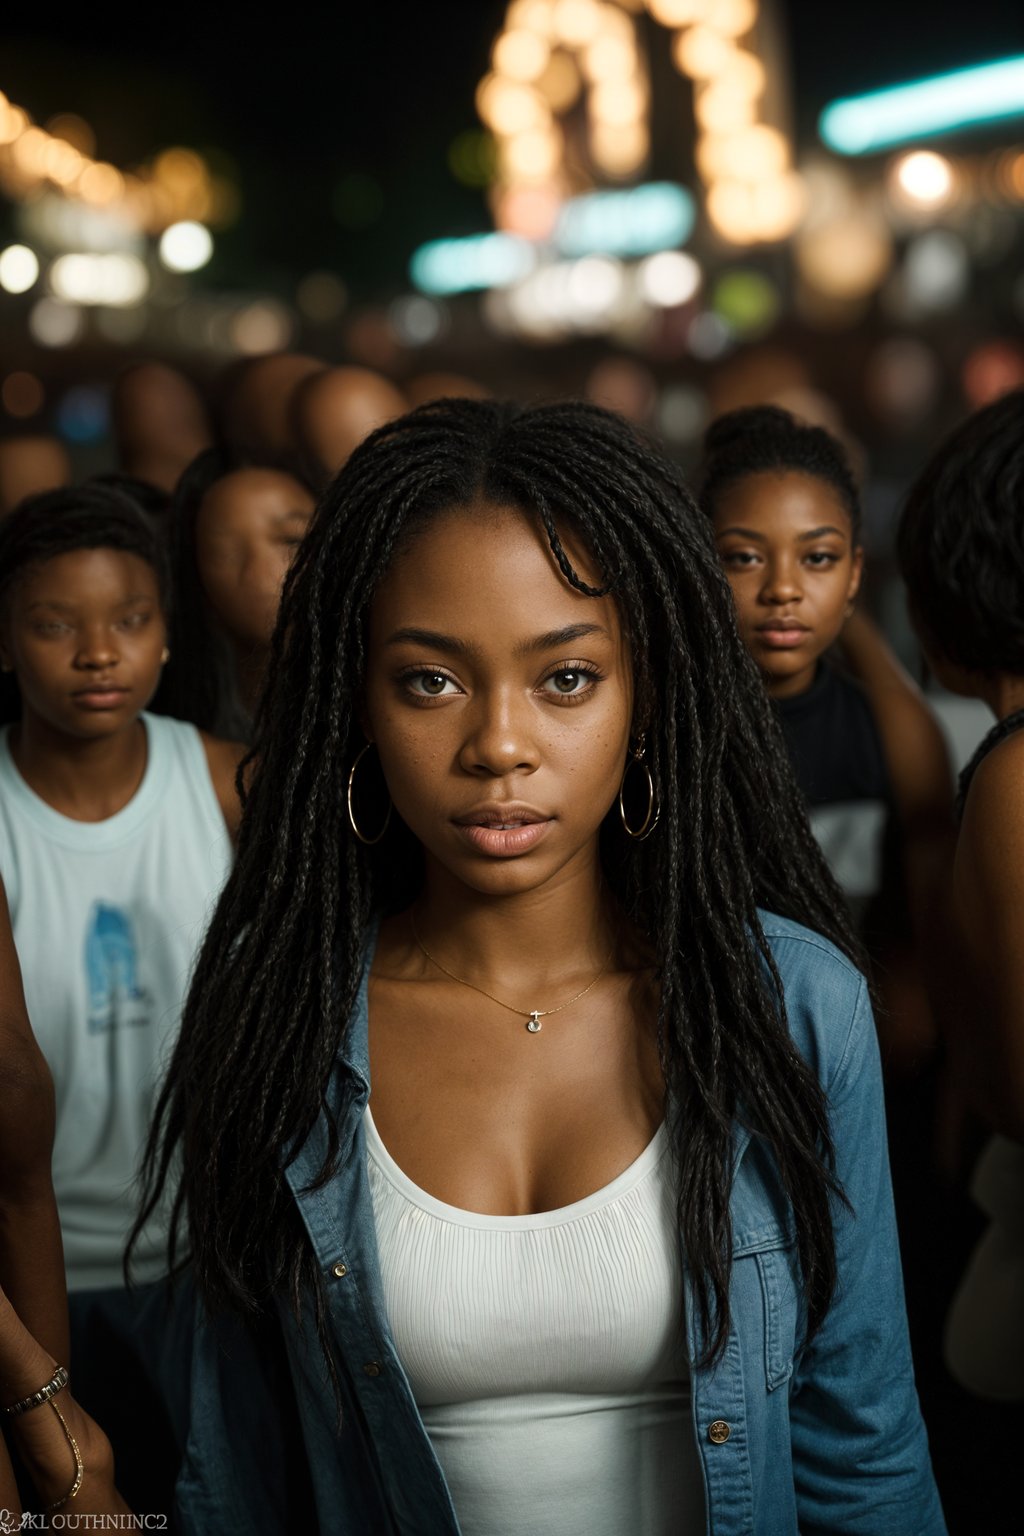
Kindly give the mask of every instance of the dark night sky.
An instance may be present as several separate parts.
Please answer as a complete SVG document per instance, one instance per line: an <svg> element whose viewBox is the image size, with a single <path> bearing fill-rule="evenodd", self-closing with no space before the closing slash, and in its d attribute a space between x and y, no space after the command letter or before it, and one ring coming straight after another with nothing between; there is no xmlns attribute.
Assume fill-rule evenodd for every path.
<svg viewBox="0 0 1024 1536"><path fill-rule="evenodd" d="M244 217L221 241L209 278L212 283L279 285L283 293L310 267L331 267L349 275L363 292L400 283L406 258L416 243L433 236L487 227L481 196L458 185L447 167L447 147L459 131L476 126L472 95L505 10L504 0L437 0L424 4L285 9L269 23L255 24L188 0L119 27L82 7L21 8L5 19L0 54L0 87L42 121L59 110L79 111L97 129L98 153L126 167L175 142L227 154L243 189ZM1024 7L1004 0L980 0L942 15L933 0L863 0L846 7L815 0L788 0L789 44L801 136L810 137L819 107L835 96L1024 50ZM353 172L370 174L384 192L380 218L363 232L345 231L333 216L330 196L340 177Z"/></svg>

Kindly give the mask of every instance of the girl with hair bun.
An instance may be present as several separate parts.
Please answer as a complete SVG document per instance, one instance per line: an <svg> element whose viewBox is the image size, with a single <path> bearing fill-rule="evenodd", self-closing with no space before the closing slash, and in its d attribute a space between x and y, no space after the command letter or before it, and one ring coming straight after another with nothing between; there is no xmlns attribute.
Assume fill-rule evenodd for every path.
<svg viewBox="0 0 1024 1536"><path fill-rule="evenodd" d="M173 1186L176 1265L189 1261L199 1307L179 1516L185 1532L323 1529L433 1536L661 1536L718 1531L941 1535L944 1529L912 1381L889 1189L877 1050L858 948L806 820L755 668L741 645L711 538L675 467L621 419L594 407L441 400L385 425L358 447L323 497L287 578L251 751L238 857L199 960L149 1148L147 1211Z"/></svg>
<svg viewBox="0 0 1024 1536"><path fill-rule="evenodd" d="M877 966L880 988L889 1006L881 1019L888 1056L896 1069L919 1067L934 1034L914 949L928 933L927 913L936 882L948 859L952 794L948 757L941 732L920 694L869 621L853 609L863 572L858 491L843 448L835 437L773 405L736 410L713 422L706 436L701 497L734 598L741 636L756 662L781 725L791 761L810 810L812 826L856 916ZM837 648L856 676L833 660Z"/></svg>

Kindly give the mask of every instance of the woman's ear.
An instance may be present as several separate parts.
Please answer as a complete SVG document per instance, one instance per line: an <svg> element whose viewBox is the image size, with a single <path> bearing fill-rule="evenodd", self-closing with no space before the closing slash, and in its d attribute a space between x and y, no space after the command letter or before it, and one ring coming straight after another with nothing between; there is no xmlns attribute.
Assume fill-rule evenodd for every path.
<svg viewBox="0 0 1024 1536"><path fill-rule="evenodd" d="M865 553L863 546L857 544L852 551L851 564L851 578L847 598L847 602L852 604L858 593L860 588L863 574Z"/></svg>

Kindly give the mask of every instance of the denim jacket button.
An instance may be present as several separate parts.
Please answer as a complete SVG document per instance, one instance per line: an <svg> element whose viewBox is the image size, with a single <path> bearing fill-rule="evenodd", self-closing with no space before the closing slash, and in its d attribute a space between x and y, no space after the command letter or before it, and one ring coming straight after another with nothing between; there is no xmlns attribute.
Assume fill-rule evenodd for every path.
<svg viewBox="0 0 1024 1536"><path fill-rule="evenodd" d="M347 1266L343 1262L339 1262L333 1265L332 1270L333 1275L338 1278L342 1278L346 1276L348 1272Z"/></svg>
<svg viewBox="0 0 1024 1536"><path fill-rule="evenodd" d="M376 1377L380 1375L382 1370L381 1364L375 1361L371 1361L364 1364L363 1369L366 1374L371 1377Z"/></svg>
<svg viewBox="0 0 1024 1536"><path fill-rule="evenodd" d="M723 1444L730 1438L731 1428L727 1422L719 1419L712 1422L708 1429L708 1438L714 1444Z"/></svg>

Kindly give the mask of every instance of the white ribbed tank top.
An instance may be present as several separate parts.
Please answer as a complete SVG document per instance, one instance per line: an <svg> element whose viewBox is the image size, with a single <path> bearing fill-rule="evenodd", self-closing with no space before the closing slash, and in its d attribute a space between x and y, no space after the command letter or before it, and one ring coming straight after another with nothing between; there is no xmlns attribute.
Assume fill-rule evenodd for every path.
<svg viewBox="0 0 1024 1536"><path fill-rule="evenodd" d="M464 1536L695 1536L705 1529L703 1482L690 1416L689 1379L682 1323L682 1280L678 1226L664 1126L634 1163L603 1189L568 1207L528 1216L490 1216L449 1206L421 1190L400 1170L381 1140L368 1107L365 1118L369 1173L386 1305L395 1345L447 1482Z"/></svg>
<svg viewBox="0 0 1024 1536"><path fill-rule="evenodd" d="M56 1131L52 1164L69 1290L123 1285L123 1249L138 1206L134 1183L163 1067L174 1043L195 955L229 869L232 852L199 733L189 724L143 713L148 763L133 799L102 822L76 822L45 803L22 778L11 756L7 729L0 730L0 873L6 886L29 1017L53 1076L56 1096ZM153 1281L166 1272L164 1211L149 1220L137 1252L136 1278Z"/></svg>

